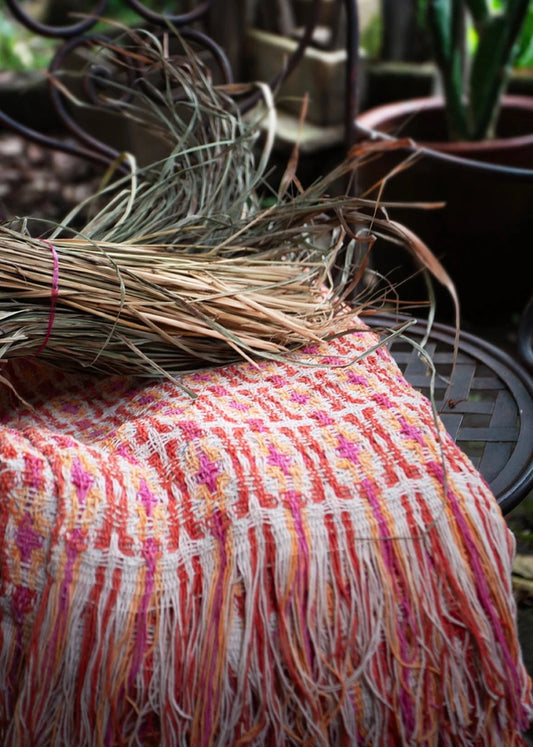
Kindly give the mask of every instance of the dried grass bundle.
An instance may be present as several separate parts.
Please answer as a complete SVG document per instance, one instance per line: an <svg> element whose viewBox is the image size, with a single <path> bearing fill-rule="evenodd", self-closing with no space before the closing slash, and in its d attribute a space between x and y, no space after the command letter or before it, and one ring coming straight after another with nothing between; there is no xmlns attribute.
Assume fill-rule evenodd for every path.
<svg viewBox="0 0 533 747"><path fill-rule="evenodd" d="M89 367L97 371L170 376L202 366L221 364L240 357L281 356L306 342L324 339L349 327L350 317L370 301L361 298L353 309L345 304L363 270L354 250L360 228L365 241L374 203L344 196L327 197L333 183L356 167L358 155L304 191L289 170L284 181L286 191L265 208L260 198L272 135L271 128L258 166L254 157L259 122L244 122L227 88L214 86L198 59L190 51L177 62L168 58L158 40L149 34L135 36L135 52L125 48L122 65L134 58L163 80L163 88L155 86L148 75L125 107L125 116L142 123L172 149L166 159L138 170L133 163L131 173L106 187L90 201L94 216L77 232L70 225L83 204L43 238L33 238L23 229L0 225L0 358L39 355L60 367ZM373 228L420 253L424 249L410 233L385 219L374 219ZM275 115L268 91L264 88L268 117ZM289 195L290 181L297 185ZM336 267L337 284L331 281Z"/></svg>

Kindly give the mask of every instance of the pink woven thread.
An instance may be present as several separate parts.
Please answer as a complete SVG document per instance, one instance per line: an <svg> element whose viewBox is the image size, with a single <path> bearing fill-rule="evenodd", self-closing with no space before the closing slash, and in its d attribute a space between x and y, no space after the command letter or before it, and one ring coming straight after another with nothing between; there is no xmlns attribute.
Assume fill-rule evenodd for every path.
<svg viewBox="0 0 533 747"><path fill-rule="evenodd" d="M58 295L59 264L58 257L55 247L49 242L43 239L38 239L49 247L52 253L54 266L53 269L51 295L50 310L47 331L44 340L34 355L38 356L46 346L49 340L55 317L56 303Z"/></svg>

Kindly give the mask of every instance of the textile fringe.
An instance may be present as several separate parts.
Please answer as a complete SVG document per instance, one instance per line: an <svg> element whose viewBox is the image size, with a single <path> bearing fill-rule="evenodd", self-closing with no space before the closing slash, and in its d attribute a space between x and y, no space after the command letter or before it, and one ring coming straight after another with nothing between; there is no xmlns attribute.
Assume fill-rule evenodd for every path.
<svg viewBox="0 0 533 747"><path fill-rule="evenodd" d="M351 408L342 439L331 425L319 431L335 447L323 464L317 455L318 431L307 429L306 419L284 439L285 420L266 436L247 410L248 430L222 427L213 392L242 406L280 367L266 365L261 374L245 365L187 378L201 393L193 404L167 382L128 391L123 380L54 399L0 428L0 582L0 681L0 742L7 747L150 745L383 745L518 745L532 715L530 683L520 658L510 577L514 543L499 510L483 481L451 442L445 439L448 497L442 501L443 474L428 406L406 388L407 412L415 408L424 437L424 474L414 474L420 438L388 430L398 413L389 407L383 432L367 426L384 405L366 400L358 424ZM327 373L306 369L277 400L280 409L308 384L319 391L316 377L345 377L336 403L356 397L347 372ZM391 454L402 442L406 463L387 465L388 481L371 477L386 441ZM87 437L100 423L117 424L98 439ZM352 476L351 495L342 491L342 472ZM358 483L353 480L355 445L358 433ZM378 375L384 359L377 353L373 358ZM223 395L223 376L235 377ZM44 429L54 413L56 428ZM226 401L220 411L233 418Z"/></svg>

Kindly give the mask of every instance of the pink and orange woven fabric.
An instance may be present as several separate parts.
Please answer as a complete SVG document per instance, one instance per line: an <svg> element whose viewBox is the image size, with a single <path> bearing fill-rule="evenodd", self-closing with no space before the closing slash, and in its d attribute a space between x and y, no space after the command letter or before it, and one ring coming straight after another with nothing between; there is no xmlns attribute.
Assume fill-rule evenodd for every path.
<svg viewBox="0 0 533 747"><path fill-rule="evenodd" d="M375 340L370 332L358 332L297 355L288 363L240 364L183 376L184 383L198 395L194 401L172 382L63 375L38 360L6 364L2 372L34 409L23 406L5 386L0 394L0 740L5 747L128 745L373 745L518 745L533 713L530 686L518 645L511 580L514 541L486 484L433 418L429 403L406 383L385 349L356 360Z"/></svg>

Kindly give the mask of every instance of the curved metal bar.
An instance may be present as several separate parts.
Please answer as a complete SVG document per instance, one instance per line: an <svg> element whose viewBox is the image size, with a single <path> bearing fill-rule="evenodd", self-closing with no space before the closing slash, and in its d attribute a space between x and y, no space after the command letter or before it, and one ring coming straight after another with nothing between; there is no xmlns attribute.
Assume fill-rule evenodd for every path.
<svg viewBox="0 0 533 747"><path fill-rule="evenodd" d="M91 70L83 79L83 89L87 95L88 100L95 106L103 106L107 109L120 109L122 103L133 101L133 90L129 93L123 93L121 97L114 101L110 99L106 99L104 104L102 101L102 93L105 87L105 83L112 80L111 76L107 68L97 65L91 65ZM132 71L128 69L128 73L130 80L130 86L134 86L135 83Z"/></svg>
<svg viewBox="0 0 533 747"><path fill-rule="evenodd" d="M119 152L107 145L90 134L84 129L78 125L68 112L63 102L63 96L57 83L55 73L59 71L61 64L67 55L77 47L83 45L103 45L109 48L110 40L102 35L75 37L64 44L56 53L49 67L50 73L49 85L50 97L56 111L67 129L80 141L102 155L107 162L114 160L119 156ZM105 104L107 109L116 109L120 104L119 100L114 104ZM91 97L90 84L85 81L85 89ZM93 103L103 103L95 95ZM134 86L134 79L130 78L131 85Z"/></svg>
<svg viewBox="0 0 533 747"><path fill-rule="evenodd" d="M62 70L61 66L68 54L78 47L83 45L92 46L98 45L116 52L121 52L120 48L105 35L99 34L74 38L62 45L56 52L52 61L49 66L51 84L56 78L55 74ZM101 96L96 93L95 84L98 80L110 80L109 71L102 66L92 65L89 72L83 78L83 85L90 101L96 106L105 106L105 108L119 108L121 101L131 101L133 97L133 92L124 95L114 103L108 100L103 104ZM128 57L129 65L120 67L128 72L128 84L133 88L139 70L134 57ZM58 88L54 85L54 92Z"/></svg>
<svg viewBox="0 0 533 747"><path fill-rule="evenodd" d="M347 53L345 91L345 142L347 151L354 144L356 137L356 120L359 110L359 54L360 32L357 0L345 0L345 6L347 14L346 45Z"/></svg>
<svg viewBox="0 0 533 747"><path fill-rule="evenodd" d="M441 162L466 166L474 170L501 177L509 177L521 181L533 181L533 169L528 169L485 162L475 160L461 156L457 156L432 149L428 147L418 145L414 141L412 146L405 146L398 148L398 152L417 153ZM356 133L374 141L378 140L395 142L396 138L385 133L368 128L361 125L356 121L355 126Z"/></svg>
<svg viewBox="0 0 533 747"><path fill-rule="evenodd" d="M70 51L80 44L90 43L89 38L83 34L95 25L99 17L107 7L109 0L98 0L90 17L72 25L61 27L50 26L37 21L22 11L17 0L6 0L7 4L16 18L33 32L46 36L60 38L68 40L56 53L49 69L52 76L50 87L51 99L59 117L66 127L83 145L95 150L95 154L89 154L85 147L67 149L94 160L115 159L118 153L81 128L69 114L64 104L64 98L59 89L53 82L53 76L60 67L60 63ZM204 17L212 5L214 0L205 0L192 11L178 15L159 13L149 9L139 0L124 0L125 4L144 19L163 27L175 26L184 39L192 40L209 50L220 70L225 83L231 83L233 79L231 66L225 53L220 46L204 33L187 27L191 23ZM318 21L323 0L313 0L309 21L295 50L284 67L273 79L270 84L273 89L277 89L298 65L312 39L313 33ZM30 136L33 141L64 149L56 140L33 131L21 124L17 123L6 115L2 115L2 120L12 129L17 130L26 137ZM261 99L261 92L257 91L246 99L240 106L243 113L252 108ZM99 101L94 89L95 79L88 79L86 83L87 93L94 100ZM355 71L348 86L348 90L355 90L356 76ZM349 1L356 9L356 0ZM93 41L99 38L94 36Z"/></svg>
<svg viewBox="0 0 533 747"><path fill-rule="evenodd" d="M170 23L179 28L180 27L194 22L205 16L212 4L213 0L207 0L195 9L187 13L176 15L160 13L156 12L145 7L143 3L138 0L125 0L128 5L137 13L145 19L160 25Z"/></svg>
<svg viewBox="0 0 533 747"><path fill-rule="evenodd" d="M0 123L30 140L43 146L64 151L100 163L108 163L118 157L118 152L85 130L70 114L66 105L65 95L57 84L59 73L68 54L81 45L102 44L110 49L117 48L106 36L97 34L90 36L86 33L96 24L108 5L109 0L96 0L90 17L77 23L60 27L48 25L35 20L22 10L18 0L5 0L15 18L33 32L39 35L66 40L64 44L57 50L49 66L49 83L50 99L59 119L79 144L74 145L42 133L0 111ZM180 14L163 14L150 10L139 0L124 0L124 5L128 6L141 17L163 28L176 27L183 38L198 44L210 52L221 74L224 83L231 83L233 79L230 63L222 48L207 35L195 29L189 29L187 25L205 16L214 0L206 0L191 12ZM89 103L103 106L109 110L117 109L129 99L127 94L115 101L107 100L104 105L100 91L105 84L107 71L93 66L90 72L83 80L84 92ZM127 69L130 77L125 89L142 83L142 72L133 59L128 57Z"/></svg>
<svg viewBox="0 0 533 747"><path fill-rule="evenodd" d="M185 39L189 39L196 42L212 53L222 74L224 83L227 84L233 82L233 75L230 63L226 55L221 46L214 41L211 37L197 30L185 28L180 31L180 35Z"/></svg>
<svg viewBox="0 0 533 747"><path fill-rule="evenodd" d="M49 87L51 100L58 115L67 130L72 133L77 140L100 154L99 161L109 162L119 157L119 152L85 130L70 114L65 104L65 96L57 82L65 58L78 47L100 45L114 52L120 57L121 50L117 43L100 34L88 36L74 37L61 46L57 51L49 67L50 73ZM124 49L124 55L128 65L120 65L120 69L128 74L128 80L123 89L121 98L103 100L96 90L99 82L105 84L105 75L109 72L103 68L104 74L100 76L98 66L92 66L82 80L84 90L87 95L89 103L110 111L120 109L121 105L131 100L136 86L143 83L142 71L136 61L135 56L130 56ZM230 65L222 49L212 40L201 32L186 28L180 32L183 38L200 44L211 52L221 72L225 83L231 83L232 77Z"/></svg>
<svg viewBox="0 0 533 747"><path fill-rule="evenodd" d="M211 53L215 61L222 76L222 83L229 84L233 82L233 74L230 63L222 47L206 34L200 31L186 27L186 28L179 30L180 39L192 41L204 49ZM146 94L150 96L150 91L148 87L144 85L142 78L139 78L139 84L144 90ZM166 32L160 32L157 37L160 41L162 37Z"/></svg>
<svg viewBox="0 0 533 747"><path fill-rule="evenodd" d="M34 19L21 9L17 0L5 0L7 5L14 16L24 25L29 29L37 34L52 38L69 38L84 33L90 29L98 22L99 18L105 10L108 4L109 0L98 0L95 7L91 13L91 17L70 25L64 26L51 26L40 22Z"/></svg>
<svg viewBox="0 0 533 747"><path fill-rule="evenodd" d="M53 138L46 135L24 125L16 121L0 110L0 124L1 124L16 132L26 139L37 144L51 149L60 151L95 162L107 165L109 164L109 157L95 151L86 149L68 142Z"/></svg>
<svg viewBox="0 0 533 747"><path fill-rule="evenodd" d="M532 373L533 371L533 295L526 306L522 314L518 332L518 348L522 359Z"/></svg>

